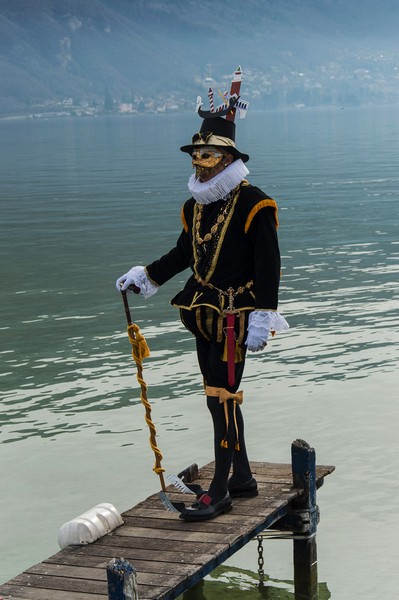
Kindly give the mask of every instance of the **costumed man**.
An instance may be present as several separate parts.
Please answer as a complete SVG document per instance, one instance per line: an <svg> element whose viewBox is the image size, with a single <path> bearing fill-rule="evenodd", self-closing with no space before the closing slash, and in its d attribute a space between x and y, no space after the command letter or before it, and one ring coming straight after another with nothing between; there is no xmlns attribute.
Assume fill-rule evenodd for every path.
<svg viewBox="0 0 399 600"><path fill-rule="evenodd" d="M188 186L192 196L183 206L181 214L183 228L174 248L157 260L146 266L135 266L118 279L116 284L118 291L133 288L147 298L157 291L158 287L189 267L193 271L185 286L170 302L179 309L182 322L195 337L199 366L203 377L208 409L213 417L215 470L209 489L197 495L197 502L181 511L180 518L189 521L201 521L210 519L229 510L232 506L232 498L257 496L257 483L252 475L244 438L244 422L240 406L243 398L242 392L237 392L243 373L247 349L254 352L264 349L270 332L288 329L288 324L277 311L280 270L280 258L277 235L277 203L258 188L249 184L246 178L249 172L245 165L250 157L235 148L235 123L222 117L227 113L207 113L199 132L193 136L192 143L181 148L183 152L190 154L195 172L189 179Z"/></svg>

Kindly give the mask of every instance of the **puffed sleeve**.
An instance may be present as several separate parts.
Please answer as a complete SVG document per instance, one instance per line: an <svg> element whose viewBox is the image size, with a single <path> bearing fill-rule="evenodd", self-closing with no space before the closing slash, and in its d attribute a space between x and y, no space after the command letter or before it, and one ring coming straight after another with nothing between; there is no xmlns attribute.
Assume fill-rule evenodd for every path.
<svg viewBox="0 0 399 600"><path fill-rule="evenodd" d="M157 260L146 266L147 273L151 281L160 286L177 274L183 271L189 267L192 256L192 246L189 233L188 223L191 212L188 201L183 207L181 215L183 228L174 248Z"/></svg>
<svg viewBox="0 0 399 600"><path fill-rule="evenodd" d="M255 310L277 310L281 263L280 256L277 233L278 222L277 217L277 206L274 200L266 198L255 204L248 216L245 227L246 233L251 241L254 255L254 286L253 291L255 295Z"/></svg>

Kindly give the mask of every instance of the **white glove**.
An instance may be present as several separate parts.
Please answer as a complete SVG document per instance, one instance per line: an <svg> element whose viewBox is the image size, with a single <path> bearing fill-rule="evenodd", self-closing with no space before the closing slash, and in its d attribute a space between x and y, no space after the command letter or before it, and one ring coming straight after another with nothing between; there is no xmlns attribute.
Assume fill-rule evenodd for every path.
<svg viewBox="0 0 399 600"><path fill-rule="evenodd" d="M249 351L255 352L264 349L267 343L270 330L275 332L288 330L289 326L286 320L278 312L255 310L249 314L248 329L248 334L245 343L247 346Z"/></svg>
<svg viewBox="0 0 399 600"><path fill-rule="evenodd" d="M248 328L248 334L245 342L249 351L255 352L263 349L267 344L270 329L271 313L267 311L254 311L249 315Z"/></svg>
<svg viewBox="0 0 399 600"><path fill-rule="evenodd" d="M134 286L139 289L144 298L149 298L157 292L158 286L151 282L143 266L136 266L131 269L125 274L117 279L116 284L117 291L131 291L128 286Z"/></svg>

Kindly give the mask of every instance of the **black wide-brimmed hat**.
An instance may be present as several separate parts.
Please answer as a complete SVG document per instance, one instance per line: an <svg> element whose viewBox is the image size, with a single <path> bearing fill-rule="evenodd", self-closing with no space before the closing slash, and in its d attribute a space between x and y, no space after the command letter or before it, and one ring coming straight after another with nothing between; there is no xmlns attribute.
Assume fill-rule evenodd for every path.
<svg viewBox="0 0 399 600"><path fill-rule="evenodd" d="M239 152L235 146L235 131L236 127L233 121L227 120L220 116L204 118L200 131L193 136L192 140L192 144L181 147L180 150L191 155L194 149L205 145L217 147L222 149L233 155L235 159L240 159L244 162L249 161L249 155Z"/></svg>

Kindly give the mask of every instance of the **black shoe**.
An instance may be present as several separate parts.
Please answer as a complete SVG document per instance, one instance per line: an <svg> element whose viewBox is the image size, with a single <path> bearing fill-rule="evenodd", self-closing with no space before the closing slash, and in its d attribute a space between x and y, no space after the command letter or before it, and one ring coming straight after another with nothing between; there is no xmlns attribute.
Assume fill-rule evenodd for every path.
<svg viewBox="0 0 399 600"><path fill-rule="evenodd" d="M203 494L196 503L194 503L191 507L183 509L179 517L184 520L194 522L203 521L211 519L232 509L232 501L229 493L227 492L224 498L214 504L211 504L212 500L210 496L206 494Z"/></svg>
<svg viewBox="0 0 399 600"><path fill-rule="evenodd" d="M251 479L239 486L234 487L230 488L228 484L228 490L231 498L238 497L256 497L258 494L257 482L252 476ZM207 490L204 490L200 485L196 484L186 484L196 495L198 499L204 494L208 494Z"/></svg>
<svg viewBox="0 0 399 600"><path fill-rule="evenodd" d="M233 487L228 486L228 490L231 498L235 498L254 497L258 495L258 489L256 480L252 476L251 479L239 486Z"/></svg>

